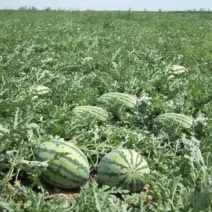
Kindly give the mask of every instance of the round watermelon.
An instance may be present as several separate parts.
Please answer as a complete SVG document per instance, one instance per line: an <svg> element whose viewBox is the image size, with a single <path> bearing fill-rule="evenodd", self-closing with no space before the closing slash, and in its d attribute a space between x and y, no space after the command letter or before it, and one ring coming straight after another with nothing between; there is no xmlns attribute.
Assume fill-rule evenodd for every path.
<svg viewBox="0 0 212 212"><path fill-rule="evenodd" d="M127 108L136 108L138 101L137 97L126 93L112 92L104 94L99 97L99 101L102 102L111 107L112 106L116 105L118 103L117 107L118 106L122 106L121 105L126 107Z"/></svg>
<svg viewBox="0 0 212 212"><path fill-rule="evenodd" d="M101 107L97 106L91 106L87 105L85 106L81 106L75 107L72 111L72 113L74 116L84 120L85 122L85 119L90 117L91 119L95 120L95 119L100 121L105 122L108 120L109 116L107 111Z"/></svg>
<svg viewBox="0 0 212 212"><path fill-rule="evenodd" d="M87 159L83 152L79 148L72 144L64 141L53 141L49 142L45 142L35 149L35 158L39 161L49 161L48 168L44 169L41 176L44 181L50 185L60 188L67 189L74 189L79 187L83 185L89 178L90 171L89 170L89 164Z"/></svg>
<svg viewBox="0 0 212 212"><path fill-rule="evenodd" d="M114 186L123 188L128 190L132 192L140 191L143 187L145 184L145 175L150 174L150 170L148 165L145 159L138 153L133 150L125 149L118 149L113 151L112 151L104 156L101 160L98 166L98 178L100 182L101 183L109 186L112 187Z"/></svg>

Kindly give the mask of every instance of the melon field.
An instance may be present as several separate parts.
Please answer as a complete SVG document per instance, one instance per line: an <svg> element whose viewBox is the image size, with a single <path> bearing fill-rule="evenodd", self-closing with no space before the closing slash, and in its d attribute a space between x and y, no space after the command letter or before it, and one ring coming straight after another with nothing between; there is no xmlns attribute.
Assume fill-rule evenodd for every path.
<svg viewBox="0 0 212 212"><path fill-rule="evenodd" d="M212 212L212 13L184 12L127 12L57 11L0 11L0 211L9 212L17 211L24 212L64 212L68 211L85 212L139 212L143 211L160 212ZM110 152L121 153L116 149L128 149L128 156L120 156L128 165L133 158L132 153L137 151L148 164L144 184L139 181L141 177L131 180L133 191L127 190L131 184L124 183L114 174L110 176L105 167L115 164L125 167L121 162L106 157L102 163L100 173L102 179L106 179L110 184L98 181L98 166L102 158ZM76 146L79 155L73 159L71 155L74 150L70 150L66 164L55 162L54 166L50 166L47 157L56 159L51 154L58 151L51 142ZM66 176L72 175L71 163L77 164L77 178L84 183L76 188L73 186L57 188L64 179L57 175L56 168L60 167ZM57 184L52 180L50 185L47 181L53 172L54 180L61 179ZM89 165L83 178L82 162ZM39 157L44 160L37 160L35 149L40 149ZM46 182L42 177L42 173L46 173ZM47 172L48 167L52 168L51 172ZM138 182L139 187L134 184Z"/></svg>

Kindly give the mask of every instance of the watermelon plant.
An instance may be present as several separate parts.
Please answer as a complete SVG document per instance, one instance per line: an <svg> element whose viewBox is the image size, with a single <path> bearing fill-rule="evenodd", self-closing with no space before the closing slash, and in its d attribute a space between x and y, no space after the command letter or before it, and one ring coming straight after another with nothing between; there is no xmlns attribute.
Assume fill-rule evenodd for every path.
<svg viewBox="0 0 212 212"><path fill-rule="evenodd" d="M212 98L211 51L212 47L211 36L211 13L174 12L164 13L121 12L67 11L11 11L0 10L0 158L0 211L115 211L119 212L140 211L211 211L212 205L212 141ZM109 166L107 162L99 162L110 152L119 149L133 149L142 151L142 156L148 160L151 171L147 181L148 185L143 186L143 175L131 182L133 176L116 187L97 184L98 165ZM132 186L136 193L120 188L137 182L143 188L141 192ZM123 157L118 157L124 165L123 169L113 166L118 171L131 172ZM121 176L108 178L103 175L102 184L110 181L121 182ZM76 164L80 166L83 162L86 169L78 171ZM39 156L39 148L42 162L35 160L35 155ZM87 156L82 158L77 148ZM64 141L71 141L65 148ZM61 189L53 189L56 184ZM76 160L72 161L69 159L76 156ZM82 188L73 190L74 186ZM180 64L184 67L177 66L172 64ZM69 171L73 162L74 168ZM62 143L57 146L56 141ZM72 142L76 148L72 149ZM49 186L44 186L49 182Z"/></svg>

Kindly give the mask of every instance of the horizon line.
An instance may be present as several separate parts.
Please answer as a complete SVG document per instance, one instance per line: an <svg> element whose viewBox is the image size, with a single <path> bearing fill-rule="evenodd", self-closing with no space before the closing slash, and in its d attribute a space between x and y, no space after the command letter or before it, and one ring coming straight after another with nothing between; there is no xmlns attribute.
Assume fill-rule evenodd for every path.
<svg viewBox="0 0 212 212"><path fill-rule="evenodd" d="M74 11L72 12L77 11L85 11L102 12L212 12L212 9L207 8L201 8L197 9L195 8L191 9L179 10L165 10L161 9L153 10L148 10L147 8L136 10L131 9L131 8L124 10L125 9L110 10L104 9L100 10L90 9L75 9L69 8L71 9L59 8L60 7L56 8L46 7L42 9L39 9L33 6L28 6L30 7L24 6L21 7L17 9L9 8L0 9L0 11L36 11Z"/></svg>

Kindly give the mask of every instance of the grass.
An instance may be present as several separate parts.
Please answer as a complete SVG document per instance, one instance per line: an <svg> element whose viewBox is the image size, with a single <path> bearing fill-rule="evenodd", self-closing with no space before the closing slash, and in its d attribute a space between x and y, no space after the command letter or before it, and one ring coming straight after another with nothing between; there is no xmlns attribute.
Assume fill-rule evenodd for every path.
<svg viewBox="0 0 212 212"><path fill-rule="evenodd" d="M131 12L100 12L8 11L1 11L0 28L0 186L0 211L115 211L194 211L198 212L212 210L212 104L211 100L212 80L211 74L212 68L211 13L153 13ZM34 157L34 148L42 142L54 139L62 139L75 143L87 156L91 165L91 180L77 191L64 191L52 188L42 183L39 177L42 170L47 164L36 161ZM146 186L141 193L130 193L122 189L98 185L95 180L99 160L108 152L119 147L134 149L142 154L148 162L151 170ZM78 105L100 105L97 97L108 92L122 92L132 94L143 100L138 108L131 112L114 106L110 110L110 121L106 123L91 122L86 125L73 119L71 112ZM166 112L181 113L191 116L197 121L191 129L185 129L175 123L160 125L154 121L158 115ZM181 65L187 68L188 72L171 77L167 70L170 65ZM41 95L37 94L32 90L37 86L47 86L51 92Z"/></svg>

